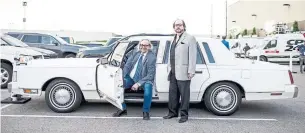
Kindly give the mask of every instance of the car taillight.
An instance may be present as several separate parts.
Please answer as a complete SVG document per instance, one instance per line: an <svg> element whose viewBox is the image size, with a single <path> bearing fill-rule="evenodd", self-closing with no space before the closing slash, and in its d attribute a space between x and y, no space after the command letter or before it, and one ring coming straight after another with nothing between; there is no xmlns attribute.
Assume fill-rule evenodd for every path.
<svg viewBox="0 0 305 133"><path fill-rule="evenodd" d="M291 84L294 84L293 75L292 77L292 73L289 69L288 71Z"/></svg>

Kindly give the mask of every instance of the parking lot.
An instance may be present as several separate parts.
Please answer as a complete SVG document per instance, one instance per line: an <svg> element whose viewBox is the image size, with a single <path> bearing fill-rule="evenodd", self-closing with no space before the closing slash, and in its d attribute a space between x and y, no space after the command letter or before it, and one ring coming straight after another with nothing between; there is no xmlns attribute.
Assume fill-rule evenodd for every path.
<svg viewBox="0 0 305 133"><path fill-rule="evenodd" d="M116 111L115 107L108 103L85 103L76 111L72 113L56 113L50 110L45 103L44 99L44 95L38 98L34 98L26 104L1 104L1 132L6 133L35 133L37 132L52 133L62 132L67 133L86 132L90 133L97 132L108 133L117 132L144 132L148 133L174 132L211 133L228 132L256 133L261 132L278 133L280 132L285 133L289 132L298 133L303 133L305 130L305 90L305 74L299 73L299 66L293 66L294 71L298 72L294 76L295 84L300 85L298 98L294 99L273 100L259 101L244 101L239 111L232 116L222 117L216 116L203 109L199 104L191 104L190 111L190 117L188 122L182 124L178 123L178 119L164 120L161 118L167 114L167 104L152 104L151 115L151 121L146 121L142 120L142 104L127 103L128 115L117 119L110 116ZM1 100L10 97L6 89L1 89Z"/></svg>

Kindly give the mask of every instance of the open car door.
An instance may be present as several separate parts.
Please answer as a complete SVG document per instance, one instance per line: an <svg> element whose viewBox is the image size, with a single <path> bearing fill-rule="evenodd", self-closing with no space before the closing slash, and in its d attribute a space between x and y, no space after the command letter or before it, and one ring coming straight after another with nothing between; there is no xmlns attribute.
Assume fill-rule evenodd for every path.
<svg viewBox="0 0 305 133"><path fill-rule="evenodd" d="M106 100L118 108L122 110L122 103L124 99L124 92L122 74L122 70L120 67L123 58L126 50L128 46L129 42L125 41L127 42L119 42L119 44L115 47L113 52L106 58L101 58L99 62L100 62L99 66L98 66L96 75L97 79L96 81L97 83L97 90L99 95Z"/></svg>

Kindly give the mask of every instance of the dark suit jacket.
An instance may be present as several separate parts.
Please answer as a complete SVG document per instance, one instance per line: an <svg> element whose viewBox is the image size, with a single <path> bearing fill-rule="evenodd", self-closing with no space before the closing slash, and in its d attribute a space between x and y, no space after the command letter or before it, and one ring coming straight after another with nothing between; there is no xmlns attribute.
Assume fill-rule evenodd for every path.
<svg viewBox="0 0 305 133"><path fill-rule="evenodd" d="M146 56L143 62L142 77L138 83L142 85L141 86L145 84L145 83L149 83L153 85L155 80L156 68L156 57L154 53L150 50L149 51ZM135 53L131 55L130 55L124 67L123 72L123 76L129 75L133 68L134 68L137 61L141 53L140 51L139 51Z"/></svg>

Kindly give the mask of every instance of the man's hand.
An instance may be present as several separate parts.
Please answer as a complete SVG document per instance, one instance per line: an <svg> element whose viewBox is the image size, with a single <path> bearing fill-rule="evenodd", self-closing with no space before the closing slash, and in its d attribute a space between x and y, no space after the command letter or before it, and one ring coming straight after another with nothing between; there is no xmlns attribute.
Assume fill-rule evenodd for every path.
<svg viewBox="0 0 305 133"><path fill-rule="evenodd" d="M193 78L195 74L192 74L188 73L188 78L191 79Z"/></svg>
<svg viewBox="0 0 305 133"><path fill-rule="evenodd" d="M135 91L138 90L138 89L140 85L137 83L135 83L132 87L131 89Z"/></svg>

